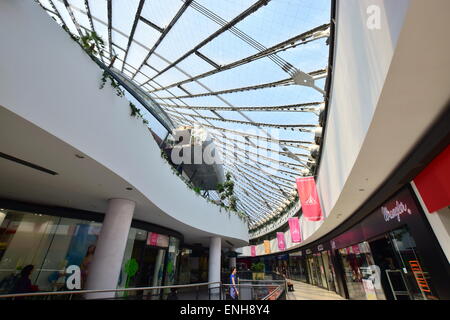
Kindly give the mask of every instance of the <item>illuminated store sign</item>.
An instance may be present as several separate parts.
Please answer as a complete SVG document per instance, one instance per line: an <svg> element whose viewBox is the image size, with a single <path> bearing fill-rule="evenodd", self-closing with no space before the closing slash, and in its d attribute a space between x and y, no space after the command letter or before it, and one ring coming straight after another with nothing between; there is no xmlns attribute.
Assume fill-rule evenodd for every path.
<svg viewBox="0 0 450 320"><path fill-rule="evenodd" d="M408 208L407 204L404 203L400 201L396 201L395 203L395 207L394 208L389 210L386 206L381 207L381 211L383 215L386 222L395 219L399 222L401 221L401 215L406 214L404 213L412 214L411 210Z"/></svg>

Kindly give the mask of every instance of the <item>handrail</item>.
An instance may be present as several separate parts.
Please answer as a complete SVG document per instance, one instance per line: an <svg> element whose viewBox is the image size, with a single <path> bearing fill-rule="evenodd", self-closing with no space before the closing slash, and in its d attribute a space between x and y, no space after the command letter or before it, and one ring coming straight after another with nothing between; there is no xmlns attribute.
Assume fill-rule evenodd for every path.
<svg viewBox="0 0 450 320"><path fill-rule="evenodd" d="M280 284L280 286L276 288L273 292L269 293L268 295L261 299L262 300L267 300L276 293L277 293L277 291L283 290L282 286Z"/></svg>
<svg viewBox="0 0 450 320"><path fill-rule="evenodd" d="M285 282L285 280L252 280L242 279L244 280L240 280L240 282L273 282L271 283L276 282Z"/></svg>
<svg viewBox="0 0 450 320"><path fill-rule="evenodd" d="M195 287L208 286L216 284L221 284L221 282L209 282L205 283L202 283L183 285L159 286L151 287L124 288L122 289L109 289L87 290L61 291L41 292L15 294L0 295L0 299L3 298L29 297L34 296L48 296L67 295L78 294L93 293L116 292L140 291L151 290L165 289L176 288L190 288ZM221 287L217 287L211 288L212 289L216 289Z"/></svg>
<svg viewBox="0 0 450 320"><path fill-rule="evenodd" d="M258 285L259 284L251 285L244 285L238 284L234 285L230 284L222 284L222 286L228 286L245 287L251 287L249 288L256 287L267 287L271 285L262 285L264 284ZM271 286L278 286L275 284L273 285ZM282 285L277 285L280 286Z"/></svg>

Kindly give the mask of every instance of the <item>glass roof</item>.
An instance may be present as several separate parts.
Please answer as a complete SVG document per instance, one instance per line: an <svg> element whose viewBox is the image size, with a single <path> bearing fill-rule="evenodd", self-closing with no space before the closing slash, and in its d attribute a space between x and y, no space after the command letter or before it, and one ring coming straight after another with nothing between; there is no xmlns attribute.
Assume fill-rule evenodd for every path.
<svg viewBox="0 0 450 320"><path fill-rule="evenodd" d="M329 49L327 44L330 27L330 0L125 0L37 0L49 15L75 35L79 36L94 31L104 40L105 48L98 57L105 65L138 88L140 95L147 95L151 104L157 103L165 111L158 114L176 126L200 124L210 133L224 161L225 170L233 174L238 209L248 215L253 227L279 214L296 195L295 177L314 174L315 157L310 156L319 148L315 143L316 130L320 134L319 114L324 108ZM211 199L219 199L217 194L211 193Z"/></svg>

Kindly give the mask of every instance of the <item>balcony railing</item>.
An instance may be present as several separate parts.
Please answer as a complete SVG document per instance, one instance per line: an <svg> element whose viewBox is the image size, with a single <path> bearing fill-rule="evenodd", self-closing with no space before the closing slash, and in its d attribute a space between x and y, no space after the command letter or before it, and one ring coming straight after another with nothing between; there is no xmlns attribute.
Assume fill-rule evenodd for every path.
<svg viewBox="0 0 450 320"><path fill-rule="evenodd" d="M87 290L59 291L26 293L15 293L0 295L0 300L225 300L230 299L229 292L230 284L225 284L221 282L208 282L195 284L166 286L144 287L117 289ZM286 293L286 281L278 280L258 281L244 280L236 285L240 294L237 300L270 300L285 299ZM91 295L96 293L114 293L113 297L105 298L96 298Z"/></svg>

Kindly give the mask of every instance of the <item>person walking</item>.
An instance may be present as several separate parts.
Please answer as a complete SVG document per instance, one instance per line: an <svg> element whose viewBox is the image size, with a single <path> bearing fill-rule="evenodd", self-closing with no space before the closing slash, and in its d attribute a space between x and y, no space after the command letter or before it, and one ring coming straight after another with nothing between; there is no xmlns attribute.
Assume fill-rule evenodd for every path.
<svg viewBox="0 0 450 320"><path fill-rule="evenodd" d="M236 286L236 271L237 273L236 267L233 267L231 271L230 280L230 296L232 300L237 300L239 295L239 292Z"/></svg>

